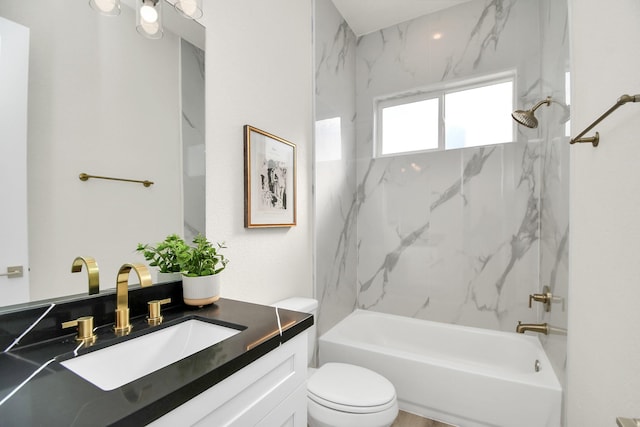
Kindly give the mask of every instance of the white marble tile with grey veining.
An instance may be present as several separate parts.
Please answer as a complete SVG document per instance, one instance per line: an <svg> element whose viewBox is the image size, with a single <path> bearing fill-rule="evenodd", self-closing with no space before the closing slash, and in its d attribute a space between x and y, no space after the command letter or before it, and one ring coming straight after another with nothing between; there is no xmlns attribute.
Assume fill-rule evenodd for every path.
<svg viewBox="0 0 640 427"><path fill-rule="evenodd" d="M315 4L316 19L323 24L316 27L316 133L315 137L316 161L315 171L316 177L315 203L316 243L316 296L320 303L317 322L319 333L324 332L354 309L356 294L356 220L358 212L355 196L355 170L354 166L355 142L355 83L353 78L355 71L355 50L356 38L330 0L318 0Z"/></svg>
<svg viewBox="0 0 640 427"><path fill-rule="evenodd" d="M344 48L342 22L334 13L317 56L317 105L323 119L331 116L326 111L342 109L343 119L350 111L349 143L354 145L341 151L353 157L336 164L317 162L318 267L317 292L321 299L320 325L327 327L340 320L352 307L357 307L446 322L513 331L518 320L534 322L549 318L561 325L567 320L560 310L548 316L528 307L528 294L539 291L546 280L561 292L566 279L566 259L568 236L568 149L556 145L568 110L559 104L539 111L540 129L513 129L518 143L373 159L373 111L374 99L442 86L443 82L513 71L517 79L517 108L528 107L548 94L561 99L566 58L566 8L548 0L495 0L473 1L361 37L353 47ZM354 56L355 66L354 99L337 96L348 88L341 59ZM558 361L564 358L562 343L548 339Z"/></svg>

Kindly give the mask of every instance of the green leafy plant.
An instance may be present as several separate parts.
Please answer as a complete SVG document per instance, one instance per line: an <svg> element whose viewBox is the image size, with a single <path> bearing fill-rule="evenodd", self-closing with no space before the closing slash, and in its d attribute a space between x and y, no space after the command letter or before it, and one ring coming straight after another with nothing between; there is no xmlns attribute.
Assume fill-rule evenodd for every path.
<svg viewBox="0 0 640 427"><path fill-rule="evenodd" d="M147 261L150 261L149 266L158 267L161 273L173 273L181 271L181 266L178 260L179 255L189 250L189 247L182 238L175 233L166 237L164 241L159 243L154 247L147 244L138 244L136 251L141 252Z"/></svg>
<svg viewBox="0 0 640 427"><path fill-rule="evenodd" d="M191 277L207 276L217 274L224 270L229 261L220 251L220 249L226 249L225 243L217 243L217 248L210 243L204 236L199 235L194 238L193 242L195 246L189 246L187 250L183 251L178 254L178 260L183 275Z"/></svg>

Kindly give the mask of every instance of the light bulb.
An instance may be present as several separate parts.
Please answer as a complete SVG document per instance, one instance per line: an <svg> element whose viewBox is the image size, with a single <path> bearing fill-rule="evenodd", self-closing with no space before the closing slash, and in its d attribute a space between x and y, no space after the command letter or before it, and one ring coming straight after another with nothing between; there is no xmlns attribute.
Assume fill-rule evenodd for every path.
<svg viewBox="0 0 640 427"><path fill-rule="evenodd" d="M143 21L147 23L153 23L157 22L158 18L158 13L151 1L145 0L143 5L140 9L140 15Z"/></svg>
<svg viewBox="0 0 640 427"><path fill-rule="evenodd" d="M160 28L160 27L157 21L155 22L148 22L143 19L141 19L141 21L140 25L144 31L145 32L149 35L153 35L157 34Z"/></svg>
<svg viewBox="0 0 640 427"><path fill-rule="evenodd" d="M120 0L89 0L89 4L91 8L92 8L98 12L102 15L107 16L116 16L120 14Z"/></svg>
<svg viewBox="0 0 640 427"><path fill-rule="evenodd" d="M116 6L115 2L111 0L94 0L95 5L100 11L105 12L111 12Z"/></svg>
<svg viewBox="0 0 640 427"><path fill-rule="evenodd" d="M197 10L197 5L195 1L184 0L180 2L180 7L184 14L188 16L193 16Z"/></svg>
<svg viewBox="0 0 640 427"><path fill-rule="evenodd" d="M201 18L203 14L200 5L200 1L196 0L178 0L174 5L175 9L183 16L190 19L196 19Z"/></svg>

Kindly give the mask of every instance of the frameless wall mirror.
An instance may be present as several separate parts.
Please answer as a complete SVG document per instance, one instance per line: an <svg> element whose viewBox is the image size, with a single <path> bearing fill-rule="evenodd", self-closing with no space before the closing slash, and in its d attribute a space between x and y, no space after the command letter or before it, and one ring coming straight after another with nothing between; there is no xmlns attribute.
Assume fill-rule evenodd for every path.
<svg viewBox="0 0 640 427"><path fill-rule="evenodd" d="M154 40L141 37L135 29L135 11L123 0L119 17L104 17L83 2L56 0L1 0L0 6L2 68L7 64L7 47L14 38L5 30L9 24L25 36L22 71L26 87L22 94L25 118L22 130L1 128L3 145L8 141L16 155L1 155L3 163L24 165L0 182L2 194L19 191L18 202L0 213L2 227L0 271L9 266L24 265L23 281L0 275L0 306L87 293L87 274L71 274L71 265L76 256L91 256L98 262L101 290L114 287L118 267L127 262L145 262L135 250L138 242L154 243L173 233L183 234L187 240L204 229L204 82L204 27L196 21L180 18L171 3L164 4L162 39ZM151 187L125 182L77 179L82 172L95 175L154 181ZM15 229L24 229L20 236L15 236ZM8 76L3 68L0 77ZM16 220L24 225L14 226Z"/></svg>

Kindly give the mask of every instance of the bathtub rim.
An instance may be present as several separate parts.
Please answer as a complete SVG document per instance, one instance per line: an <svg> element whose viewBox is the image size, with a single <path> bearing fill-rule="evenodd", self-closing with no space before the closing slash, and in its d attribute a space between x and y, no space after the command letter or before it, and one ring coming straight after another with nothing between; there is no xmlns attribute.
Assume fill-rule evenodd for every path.
<svg viewBox="0 0 640 427"><path fill-rule="evenodd" d="M363 309L356 309L323 334L318 337L318 350L322 341L328 341L351 348L360 348L378 352L382 349L386 352L394 356L407 358L413 361L425 361L443 368L489 377L499 377L510 381L562 392L562 387L555 371L538 337L514 332L501 331L470 326L453 324ZM403 322L419 323L426 324L439 329L452 329L466 333L471 332L475 334L490 335L511 340L526 342L534 346L540 357L538 358L543 368L538 372L531 371L521 372L509 372L509 376L494 370L488 370L486 365L470 363L458 360L447 363L443 358L426 355L417 356L409 351L383 347L378 344L371 344L364 341L359 341L357 346L352 340L345 339L340 332L340 328L344 328L343 322L347 322L351 317L362 316L390 317Z"/></svg>

